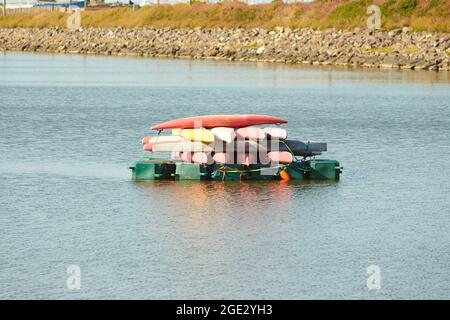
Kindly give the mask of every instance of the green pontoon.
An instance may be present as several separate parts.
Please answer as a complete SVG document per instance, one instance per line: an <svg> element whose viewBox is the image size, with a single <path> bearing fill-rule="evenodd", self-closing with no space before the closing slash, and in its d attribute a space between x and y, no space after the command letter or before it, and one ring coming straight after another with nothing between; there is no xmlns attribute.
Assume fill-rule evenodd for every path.
<svg viewBox="0 0 450 320"><path fill-rule="evenodd" d="M287 172L291 180L339 180L342 169L339 162L335 160L317 159L303 160L284 165L280 164L273 166L269 165L255 164L246 165L238 164L221 165L217 164L206 164L188 163L158 158L143 158L131 164L132 175L132 179L136 181L149 180L213 180L217 181L250 180L283 180L282 171Z"/></svg>

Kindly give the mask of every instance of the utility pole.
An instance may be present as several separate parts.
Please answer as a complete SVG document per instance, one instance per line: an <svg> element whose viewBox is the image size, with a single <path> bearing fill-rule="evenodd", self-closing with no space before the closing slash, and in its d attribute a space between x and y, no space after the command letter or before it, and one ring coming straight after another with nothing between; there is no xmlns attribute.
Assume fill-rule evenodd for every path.
<svg viewBox="0 0 450 320"><path fill-rule="evenodd" d="M3 13L3 16L6 16L6 0L3 0L3 9L2 7L3 11L2 9Z"/></svg>

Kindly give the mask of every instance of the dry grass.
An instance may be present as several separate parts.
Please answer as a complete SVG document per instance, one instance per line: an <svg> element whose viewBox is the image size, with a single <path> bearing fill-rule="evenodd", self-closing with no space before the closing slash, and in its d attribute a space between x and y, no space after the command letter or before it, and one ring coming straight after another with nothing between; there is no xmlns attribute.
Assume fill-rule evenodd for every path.
<svg viewBox="0 0 450 320"><path fill-rule="evenodd" d="M271 28L279 26L295 28L311 27L315 29L333 28L352 29L356 27L366 28L366 9L368 5L374 3L380 6L382 11L382 29L388 29L409 26L418 31L429 31L450 32L450 1L446 0L361 0L351 1L347 0L329 1L324 0L311 4L285 4L278 2L261 5L248 5L241 3L233 2L211 5L198 3L190 6L185 4L152 6L142 8L134 12L126 7L87 11L82 14L82 27L140 27L147 26L160 27L191 28L195 27L248 28L256 27ZM65 27L65 20L68 14L60 13L43 12L31 14L21 14L4 17L0 17L0 27L8 28L23 27L32 27L41 28L54 26Z"/></svg>

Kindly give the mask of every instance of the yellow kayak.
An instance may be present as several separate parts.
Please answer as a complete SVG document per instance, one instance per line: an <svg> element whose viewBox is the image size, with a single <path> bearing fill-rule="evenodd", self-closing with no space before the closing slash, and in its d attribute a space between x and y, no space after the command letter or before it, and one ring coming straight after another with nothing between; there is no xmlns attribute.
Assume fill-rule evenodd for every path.
<svg viewBox="0 0 450 320"><path fill-rule="evenodd" d="M213 143L215 141L214 136L214 134L209 130L201 128L197 129L184 129L182 130L180 135L187 140L199 142L209 143Z"/></svg>

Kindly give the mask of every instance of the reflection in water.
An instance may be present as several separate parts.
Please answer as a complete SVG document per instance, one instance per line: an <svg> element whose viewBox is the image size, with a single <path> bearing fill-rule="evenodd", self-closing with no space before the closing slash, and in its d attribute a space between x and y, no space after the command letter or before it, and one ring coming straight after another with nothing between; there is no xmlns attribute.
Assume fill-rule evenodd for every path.
<svg viewBox="0 0 450 320"><path fill-rule="evenodd" d="M158 239L154 245L167 255L160 263L175 282L184 281L184 276L193 280L198 288L205 288L223 297L220 287L229 285L242 294L249 292L257 296L267 296L268 292L264 290L260 292L254 288L276 285L278 279L285 279L283 283L297 281L302 272L304 260L314 264L318 262L308 257L310 248L319 245L308 240L312 228L327 233L327 224L326 217L321 217L322 213L313 214L308 210L334 203L339 184L330 182L316 183L273 181L231 182L179 181L156 181L152 182L132 182L138 196L140 208L146 215L148 223L146 227L149 237L154 238L156 232ZM192 290L177 288L177 296L183 296L183 292ZM180 269L184 271L172 273L172 269ZM265 277L263 282L258 282L261 276ZM306 256L299 254L305 250ZM194 269L196 274L190 274ZM283 292L289 288L283 287ZM200 297L205 297L199 291Z"/></svg>
<svg viewBox="0 0 450 320"><path fill-rule="evenodd" d="M160 59L152 59L137 57L106 57L71 55L49 55L26 53L15 54L9 52L0 57L0 71L4 76L0 78L0 84L34 86L61 86L68 82L77 86L132 86L157 87L187 85L192 86L256 87L269 85L275 88L321 85L338 84L338 81L346 81L371 83L446 83L450 82L450 72L441 72L373 69L336 66L319 66L241 62L230 63L223 61L203 61ZM48 68L47 63L54 69L52 74L45 72ZM20 70L31 71L25 78ZM131 74L130 68L135 68ZM214 67L214 72L209 71Z"/></svg>
<svg viewBox="0 0 450 320"><path fill-rule="evenodd" d="M255 229L258 223L263 223L265 218L291 211L297 210L303 194L308 193L317 194L321 189L329 187L337 187L339 183L326 181L303 182L269 181L243 181L239 182L205 181L147 181L145 182L133 182L138 188L139 196L143 211L150 215L156 214L153 209L149 209L149 202L156 203L160 209L158 213L175 217L178 222L178 227L185 229L181 231L211 236L210 232L215 233L231 225L225 226L226 221L231 219L240 224L249 223L248 228ZM325 192L323 202L329 196Z"/></svg>

